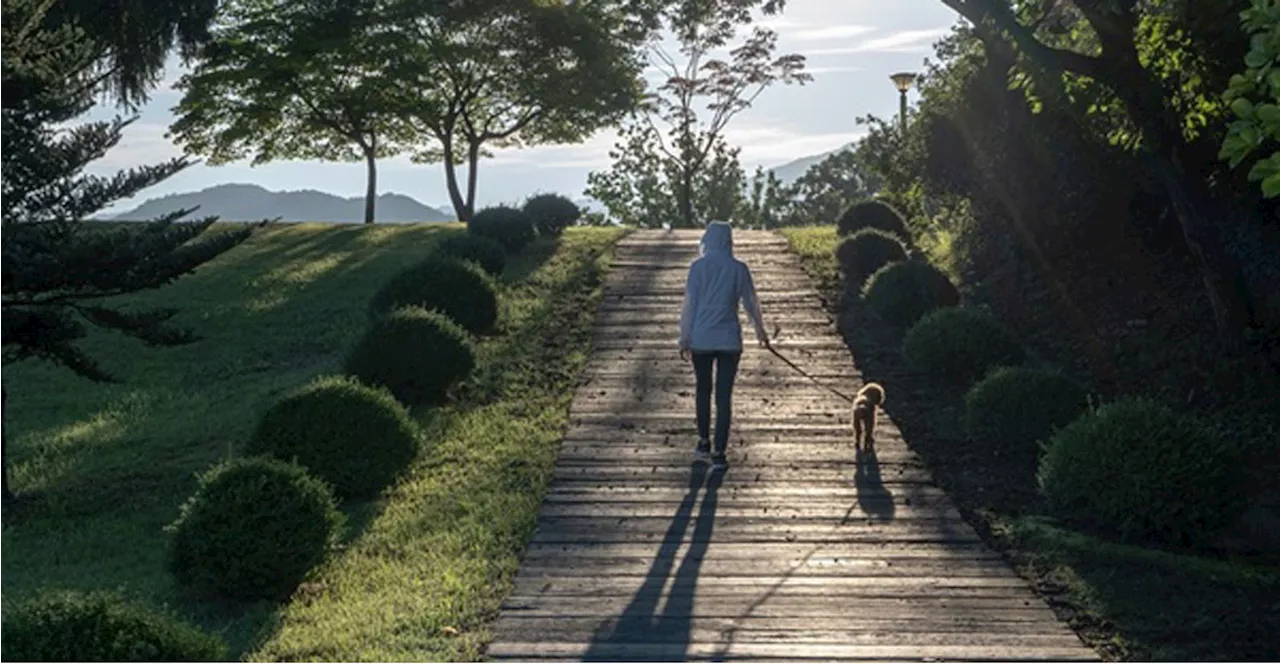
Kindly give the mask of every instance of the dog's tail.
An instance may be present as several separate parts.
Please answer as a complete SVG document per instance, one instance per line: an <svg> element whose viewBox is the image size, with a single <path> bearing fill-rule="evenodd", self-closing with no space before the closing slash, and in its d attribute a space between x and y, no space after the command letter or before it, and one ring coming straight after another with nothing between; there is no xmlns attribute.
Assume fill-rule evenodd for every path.
<svg viewBox="0 0 1280 664"><path fill-rule="evenodd" d="M882 386L875 382L871 382L864 385L859 392L859 396L865 396L868 402L872 405L878 406L883 405L885 398L885 392Z"/></svg>

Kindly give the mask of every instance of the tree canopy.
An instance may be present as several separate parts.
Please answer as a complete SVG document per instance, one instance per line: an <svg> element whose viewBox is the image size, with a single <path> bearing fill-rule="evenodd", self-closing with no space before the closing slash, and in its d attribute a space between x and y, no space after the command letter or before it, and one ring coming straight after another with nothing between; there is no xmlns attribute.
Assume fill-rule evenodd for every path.
<svg viewBox="0 0 1280 664"><path fill-rule="evenodd" d="M364 222L374 223L377 194L376 160L403 150L401 114L395 104L397 95L396 60L402 52L398 43L385 37L385 20L380 3L369 0L320 0L302 3L277 0L231 0L224 9L211 42L203 48L195 69L180 79L175 87L184 93L169 135L190 154L204 156L214 165L250 157L253 165L284 159L365 162L367 172Z"/></svg>
<svg viewBox="0 0 1280 664"><path fill-rule="evenodd" d="M474 211L480 160L496 148L576 142L615 121L639 99L641 63L637 54L651 30L652 17L638 22L634 2L545 3L532 0L489 0L442 7L428 0L391 0L389 29L397 33L401 59L396 69L403 117L416 138L413 153L417 162L443 162L450 199L460 220L468 220ZM458 180L457 165L468 167L465 185Z"/></svg>

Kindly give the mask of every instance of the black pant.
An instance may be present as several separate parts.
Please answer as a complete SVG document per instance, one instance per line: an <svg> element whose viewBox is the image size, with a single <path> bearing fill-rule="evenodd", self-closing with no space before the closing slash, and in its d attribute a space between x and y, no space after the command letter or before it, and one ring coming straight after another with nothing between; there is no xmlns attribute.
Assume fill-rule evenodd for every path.
<svg viewBox="0 0 1280 664"><path fill-rule="evenodd" d="M696 381L696 418L698 433L701 439L709 439L711 397L713 388L712 380L713 364L715 365L715 375L714 388L716 399L716 420L714 444L715 453L723 454L727 446L731 414L732 389L741 357L741 351L694 351L692 361L694 366Z"/></svg>

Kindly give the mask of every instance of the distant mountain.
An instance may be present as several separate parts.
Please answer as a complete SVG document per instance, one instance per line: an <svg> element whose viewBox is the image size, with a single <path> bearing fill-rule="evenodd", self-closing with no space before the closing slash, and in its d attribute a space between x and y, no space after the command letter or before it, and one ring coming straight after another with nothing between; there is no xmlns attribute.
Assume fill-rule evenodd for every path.
<svg viewBox="0 0 1280 664"><path fill-rule="evenodd" d="M362 222L364 215L364 197L347 198L312 190L273 192L256 185L238 183L219 185L195 192L168 195L149 200L135 209L110 217L114 219L134 221L150 220L180 209L200 207L187 218L217 216L222 221L252 221L278 217L285 222ZM380 223L403 223L453 221L454 215L425 205L403 194L386 193L379 196L376 203L376 220Z"/></svg>
<svg viewBox="0 0 1280 664"><path fill-rule="evenodd" d="M824 160L829 156L841 151L854 148L852 143L825 153L803 157L770 169L783 184L790 184L803 175L808 169Z"/></svg>

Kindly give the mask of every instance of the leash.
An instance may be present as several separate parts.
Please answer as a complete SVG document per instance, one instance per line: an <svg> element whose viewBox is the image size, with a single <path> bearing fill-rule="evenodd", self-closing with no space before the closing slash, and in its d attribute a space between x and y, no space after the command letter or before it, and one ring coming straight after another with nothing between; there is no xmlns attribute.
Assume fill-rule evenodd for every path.
<svg viewBox="0 0 1280 664"><path fill-rule="evenodd" d="M821 387L831 392L842 399L847 402L852 403L855 399L830 386L825 384L806 372L783 355L771 343L768 347L770 352L799 373Z"/></svg>

